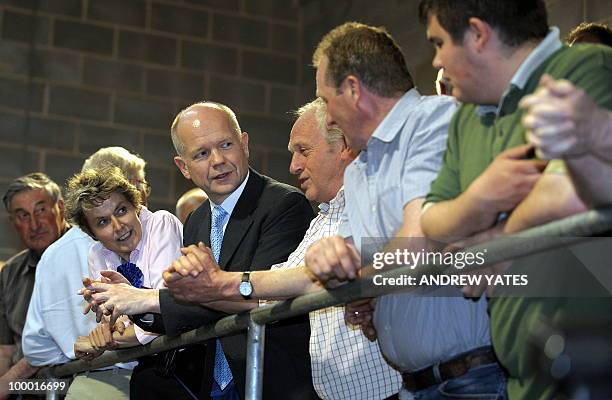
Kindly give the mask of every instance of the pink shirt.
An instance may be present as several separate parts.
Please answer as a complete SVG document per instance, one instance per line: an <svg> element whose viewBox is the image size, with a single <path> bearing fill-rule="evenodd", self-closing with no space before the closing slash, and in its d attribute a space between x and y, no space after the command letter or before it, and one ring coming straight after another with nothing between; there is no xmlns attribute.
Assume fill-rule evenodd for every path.
<svg viewBox="0 0 612 400"><path fill-rule="evenodd" d="M129 262L134 263L144 273L143 285L148 288L164 288L162 274L173 262L181 256L180 250L183 240L181 222L172 214L164 210L157 211L153 213L143 206L140 212L139 217L142 227L142 237L136 248L130 254ZM92 279L99 280L101 276L99 271L108 270L116 271L118 266L122 264L121 258L115 253L105 248L100 242L96 242L90 249L88 257L89 274ZM148 334L136 327L137 338L143 344L151 341L156 335Z"/></svg>

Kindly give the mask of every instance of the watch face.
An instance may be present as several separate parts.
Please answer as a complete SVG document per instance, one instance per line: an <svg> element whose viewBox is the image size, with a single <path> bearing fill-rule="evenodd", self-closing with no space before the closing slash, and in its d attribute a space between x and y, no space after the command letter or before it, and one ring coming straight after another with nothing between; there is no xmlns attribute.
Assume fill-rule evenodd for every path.
<svg viewBox="0 0 612 400"><path fill-rule="evenodd" d="M252 293L252 286L250 282L241 282L239 286L239 291L242 296L250 296Z"/></svg>

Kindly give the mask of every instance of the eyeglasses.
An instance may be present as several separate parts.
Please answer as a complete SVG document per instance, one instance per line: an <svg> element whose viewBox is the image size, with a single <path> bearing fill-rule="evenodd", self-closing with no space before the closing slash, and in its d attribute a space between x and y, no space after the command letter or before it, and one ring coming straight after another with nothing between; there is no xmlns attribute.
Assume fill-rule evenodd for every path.
<svg viewBox="0 0 612 400"><path fill-rule="evenodd" d="M152 188L151 186L147 181L143 180L134 180L130 182L136 186L138 190L142 191L148 198L151 194Z"/></svg>

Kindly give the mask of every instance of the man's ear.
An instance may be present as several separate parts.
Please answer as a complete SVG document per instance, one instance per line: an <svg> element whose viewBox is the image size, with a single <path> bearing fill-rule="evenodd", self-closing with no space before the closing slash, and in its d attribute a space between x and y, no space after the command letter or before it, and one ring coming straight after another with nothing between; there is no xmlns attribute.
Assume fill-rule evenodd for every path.
<svg viewBox="0 0 612 400"><path fill-rule="evenodd" d="M175 156L173 160L175 164L181 172L186 179L191 179L189 171L187 166L185 162L181 156Z"/></svg>
<svg viewBox="0 0 612 400"><path fill-rule="evenodd" d="M492 27L486 22L478 18L473 17L468 20L469 27L464 36L464 44L468 41L474 49L479 52L483 50L487 45L491 39L491 36L495 33Z"/></svg>
<svg viewBox="0 0 612 400"><path fill-rule="evenodd" d="M241 137L241 144L243 151L248 159L249 155L249 136L247 132L242 132Z"/></svg>
<svg viewBox="0 0 612 400"><path fill-rule="evenodd" d="M65 219L65 204L63 199L59 199L57 202L58 207L59 209L60 215L62 219Z"/></svg>
<svg viewBox="0 0 612 400"><path fill-rule="evenodd" d="M360 152L359 150L355 150L347 147L343 152L341 156L342 156L343 160L345 160L349 163L353 161L358 156Z"/></svg>
<svg viewBox="0 0 612 400"><path fill-rule="evenodd" d="M347 94L353 103L356 104L359 100L361 96L361 90L362 90L360 81L357 77L353 75L348 75L345 79L342 84L343 88L343 93Z"/></svg>
<svg viewBox="0 0 612 400"><path fill-rule="evenodd" d="M342 141L342 149L340 153L340 159L344 162L349 163L356 158L359 153L358 151L354 151L353 149L349 148L346 142L346 140L343 136Z"/></svg>

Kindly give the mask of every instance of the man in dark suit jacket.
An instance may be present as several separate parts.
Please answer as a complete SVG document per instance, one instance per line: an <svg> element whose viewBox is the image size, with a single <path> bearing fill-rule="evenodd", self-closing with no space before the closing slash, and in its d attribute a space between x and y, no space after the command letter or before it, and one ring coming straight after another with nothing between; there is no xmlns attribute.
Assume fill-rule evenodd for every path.
<svg viewBox="0 0 612 400"><path fill-rule="evenodd" d="M175 162L185 177L192 180L207 193L210 198L189 217L184 229L184 246L201 242L211 247L211 206L222 206L228 213L219 259L220 267L230 271L257 270L284 261L300 242L313 216L312 210L306 198L296 189L260 175L248 168L248 134L241 132L234 114L226 107L212 102L189 107L178 115L172 126L172 138L178 154L175 158ZM308 349L309 327L306 316L274 325L267 333L264 379L264 396L271 399L316 398L312 387ZM226 314L196 305L185 305L174 300L168 291L160 291L160 308L164 326L163 332L174 335L217 320ZM220 339L231 370L237 391L244 398L246 355L246 332ZM214 340L207 343L204 394L211 393L215 353Z"/></svg>
<svg viewBox="0 0 612 400"><path fill-rule="evenodd" d="M176 118L171 129L173 143L178 154L174 161L184 175L205 191L209 199L190 215L184 227L184 246L201 242L211 247L211 213L213 206L222 207L227 214L223 224L224 231L218 265L229 271L242 271L263 269L285 260L301 241L313 215L312 209L303 194L296 189L259 174L248 167L248 134L241 132L234 113L227 107L217 103L206 102L195 104L182 111ZM264 385L264 399L317 399L312 383L308 345L310 331L307 316L303 316L268 326L266 334ZM145 308L150 302L141 301L140 295L151 297L153 293L134 288L129 300L130 305L122 310L118 309L120 303L126 305L126 299L112 298L111 289L105 293L115 311L130 315L146 312L158 312L152 322L144 323L142 318L134 318L135 322L148 331L175 335L218 320L227 314L197 305L177 302L166 290L160 290L154 306ZM213 382L216 346L215 340L207 341L203 382L200 398L225 399L244 398L246 370L246 331L239 334L221 338L221 343L233 377L233 382L221 394L218 386ZM140 384L135 397L164 396L154 388L160 382L147 388ZM155 380L150 372L146 377L145 382ZM185 395L176 391L171 395L175 398Z"/></svg>
<svg viewBox="0 0 612 400"><path fill-rule="evenodd" d="M300 242L312 216L312 210L303 195L295 189L250 170L248 180L232 214L225 232L219 265L226 271L258 270L267 269L271 265L284 261ZM307 319L302 316L268 326L266 337L264 380L264 399L310 399L317 398L312 387L308 346L310 331ZM147 329L175 335L217 320L226 315L208 308L177 302L168 291L160 291L160 304L161 318L156 318L154 326ZM246 331L239 334L222 338L221 342L230 366L240 398L244 398L246 368ZM184 246L201 242L210 247L211 213L211 203L207 201L190 215L184 229ZM205 377L202 394L210 393L213 373L215 350L214 341L207 342Z"/></svg>

